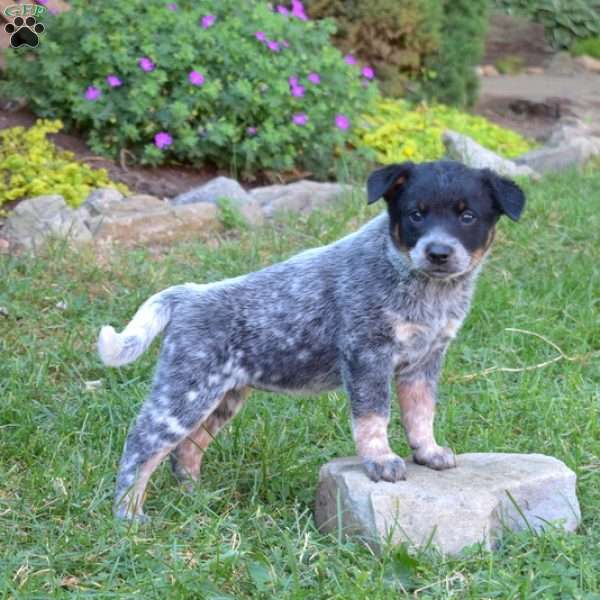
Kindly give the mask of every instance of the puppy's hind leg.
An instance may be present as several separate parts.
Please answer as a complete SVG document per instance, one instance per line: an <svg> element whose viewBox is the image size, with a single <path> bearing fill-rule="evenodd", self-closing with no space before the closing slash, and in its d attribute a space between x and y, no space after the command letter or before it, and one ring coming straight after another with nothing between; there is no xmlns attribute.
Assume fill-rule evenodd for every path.
<svg viewBox="0 0 600 600"><path fill-rule="evenodd" d="M222 396L223 392L206 394L182 411L180 394L175 398L169 395L158 386L149 397L128 436L120 463L115 496L114 512L116 517L141 521L146 520L143 511L143 505L146 487L153 472L168 454L199 426L214 409L215 405Z"/></svg>
<svg viewBox="0 0 600 600"><path fill-rule="evenodd" d="M181 442L170 455L172 469L177 479L186 485L188 491L192 491L194 483L198 481L202 462L205 451L223 426L227 424L241 409L248 394L248 388L227 392L212 414Z"/></svg>

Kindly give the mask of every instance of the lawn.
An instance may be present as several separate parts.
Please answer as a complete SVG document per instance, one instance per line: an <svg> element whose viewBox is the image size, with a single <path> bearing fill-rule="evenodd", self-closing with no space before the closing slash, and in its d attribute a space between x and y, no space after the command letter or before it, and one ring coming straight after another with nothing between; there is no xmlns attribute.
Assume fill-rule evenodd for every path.
<svg viewBox="0 0 600 600"><path fill-rule="evenodd" d="M198 243L179 245L160 255L139 249L97 257L90 249L77 254L58 244L36 259L1 257L0 274L0 422L0 597L19 598L77 597L178 598L302 598L377 599L413 596L427 598L600 598L600 171L554 175L526 185L530 203L520 224L502 220L494 251L481 278L472 312L449 353L443 375L437 430L439 440L460 452L540 452L556 456L577 472L583 523L575 536L552 530L543 536L509 535L494 554L474 546L459 558L443 558L427 547L413 557L389 548L378 557L359 544L319 534L313 523L312 509L319 466L330 458L354 454L345 396L342 392L301 399L255 392L242 412L208 450L201 484L193 495L182 494L165 464L152 479L146 509L153 521L147 526L116 525L111 515L113 484L126 430L148 390L158 345L134 364L116 371L102 367L94 351L97 329L106 322L122 328L142 301L159 289L185 281L212 281L253 270L303 249L329 242L352 230L384 205L366 209L363 197L349 198L334 210L278 222L276 226L229 237L217 247ZM409 454L396 411L392 420L391 443L401 455Z"/></svg>

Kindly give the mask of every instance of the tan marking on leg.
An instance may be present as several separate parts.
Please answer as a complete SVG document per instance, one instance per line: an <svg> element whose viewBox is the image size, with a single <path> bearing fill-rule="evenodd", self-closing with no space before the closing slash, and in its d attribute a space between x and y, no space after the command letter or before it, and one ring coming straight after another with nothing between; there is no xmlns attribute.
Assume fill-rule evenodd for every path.
<svg viewBox="0 0 600 600"><path fill-rule="evenodd" d="M132 516L142 516L147 484L152 474L168 454L172 451L173 447L169 447L160 451L142 465L138 470L134 484L120 502L120 505L125 507L128 514Z"/></svg>
<svg viewBox="0 0 600 600"><path fill-rule="evenodd" d="M453 338L455 337L460 327L461 323L458 319L449 319L446 324L442 332L443 336Z"/></svg>
<svg viewBox="0 0 600 600"><path fill-rule="evenodd" d="M435 440L433 427L435 411L435 396L433 387L429 382L422 380L398 383L398 396L402 414L402 420L409 444L413 450L413 455L417 463L425 464L434 468L447 468L455 465L454 455L451 450L439 446Z"/></svg>
<svg viewBox="0 0 600 600"><path fill-rule="evenodd" d="M197 481L199 477L204 453L219 431L225 424L239 412L250 390L246 389L238 390L227 393L213 412L197 429L178 445L176 453L177 463L192 481Z"/></svg>
<svg viewBox="0 0 600 600"><path fill-rule="evenodd" d="M382 457L393 453L389 446L387 434L388 418L377 415L370 415L353 419L353 429L354 439L359 457L372 459Z"/></svg>

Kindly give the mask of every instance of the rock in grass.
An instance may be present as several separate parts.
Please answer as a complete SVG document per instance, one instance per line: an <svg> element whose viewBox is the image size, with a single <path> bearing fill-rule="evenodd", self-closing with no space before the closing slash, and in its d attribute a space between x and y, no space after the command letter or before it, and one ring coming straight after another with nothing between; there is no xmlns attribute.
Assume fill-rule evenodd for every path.
<svg viewBox="0 0 600 600"><path fill-rule="evenodd" d="M332 204L345 194L351 193L352 186L335 183L322 183L306 180L302 180L288 185L276 185L257 188L251 191L251 195L260 204L265 215L270 218L279 212L294 212L307 214L316 208L327 206Z"/></svg>
<svg viewBox="0 0 600 600"><path fill-rule="evenodd" d="M474 453L457 456L457 468L444 471L436 471L408 462L407 480L395 483L373 482L367 477L358 458L342 458L331 461L321 468L316 502L315 519L321 532L336 532L339 526L344 535L359 537L376 549L388 539L394 544L406 543L418 548L430 542L444 554L456 554L474 543L482 543L488 550L496 545L506 528L515 531L527 530L540 531L552 523L574 532L580 521L580 511L575 489L576 475L559 460L545 455Z"/></svg>
<svg viewBox="0 0 600 600"><path fill-rule="evenodd" d="M501 175L512 177L517 176L533 176L537 175L535 171L529 167L524 165L517 165L512 161L508 160L485 148L467 136L448 130L443 134L443 140L448 158L459 161L470 167L481 169L484 168L489 168Z"/></svg>
<svg viewBox="0 0 600 600"><path fill-rule="evenodd" d="M262 212L258 204L249 193L245 191L237 181L226 177L218 177L205 184L175 197L171 201L173 205L178 206L200 203L218 204L221 200L225 199L231 203L233 207L237 208L246 221L252 225L260 224L263 220Z"/></svg>
<svg viewBox="0 0 600 600"><path fill-rule="evenodd" d="M3 231L3 235L13 247L24 248L34 250L43 246L50 237L67 239L73 242L91 242L92 236L81 215L68 207L61 195L47 195L24 200L17 205L8 217Z"/></svg>

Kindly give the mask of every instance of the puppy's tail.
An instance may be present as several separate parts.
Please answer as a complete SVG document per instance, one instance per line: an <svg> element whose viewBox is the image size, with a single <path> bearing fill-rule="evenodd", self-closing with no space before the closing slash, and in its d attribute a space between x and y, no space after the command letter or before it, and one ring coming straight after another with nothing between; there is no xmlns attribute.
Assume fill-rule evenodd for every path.
<svg viewBox="0 0 600 600"><path fill-rule="evenodd" d="M171 318L172 306L170 288L150 297L139 309L128 325L121 333L117 333L112 326L103 326L100 332L97 345L99 355L105 365L117 367L134 361L147 350L154 338L167 326Z"/></svg>

